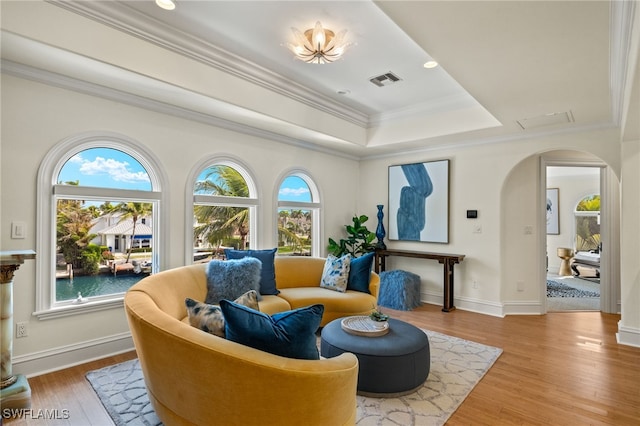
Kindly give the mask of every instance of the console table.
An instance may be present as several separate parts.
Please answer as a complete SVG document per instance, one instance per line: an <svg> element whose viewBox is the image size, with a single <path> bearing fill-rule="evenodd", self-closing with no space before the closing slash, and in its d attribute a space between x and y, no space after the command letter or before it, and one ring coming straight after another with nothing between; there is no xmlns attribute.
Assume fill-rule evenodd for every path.
<svg viewBox="0 0 640 426"><path fill-rule="evenodd" d="M463 261L465 255L450 254L429 252L408 251L404 250L380 249L375 249L375 260L374 264L375 272L378 273L385 271L386 257L391 256L409 257L414 258L436 260L443 265L444 272L443 287L443 307L442 311L447 312L455 310L454 301L454 265Z"/></svg>

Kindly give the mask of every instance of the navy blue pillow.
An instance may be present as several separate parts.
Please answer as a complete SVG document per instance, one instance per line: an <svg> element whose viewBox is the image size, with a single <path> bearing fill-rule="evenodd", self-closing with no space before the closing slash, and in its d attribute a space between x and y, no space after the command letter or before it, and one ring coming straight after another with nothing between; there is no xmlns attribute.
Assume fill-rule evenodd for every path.
<svg viewBox="0 0 640 426"><path fill-rule="evenodd" d="M351 262L349 275L347 285L347 290L353 290L368 293L370 293L369 286L370 282L370 278L375 252L371 252L356 258L352 258Z"/></svg>
<svg viewBox="0 0 640 426"><path fill-rule="evenodd" d="M225 255L227 259L241 259L245 257L253 257L259 259L262 263L260 286L260 294L265 295L275 295L280 294L276 287L274 258L277 248L272 249L262 250L241 250L225 249Z"/></svg>
<svg viewBox="0 0 640 426"><path fill-rule="evenodd" d="M320 325L324 309L323 304L317 304L306 307L280 313L270 316L266 314L228 300L221 300L220 305L225 321L225 333L228 340L281 356L299 359L319 359L317 344L316 332Z"/></svg>

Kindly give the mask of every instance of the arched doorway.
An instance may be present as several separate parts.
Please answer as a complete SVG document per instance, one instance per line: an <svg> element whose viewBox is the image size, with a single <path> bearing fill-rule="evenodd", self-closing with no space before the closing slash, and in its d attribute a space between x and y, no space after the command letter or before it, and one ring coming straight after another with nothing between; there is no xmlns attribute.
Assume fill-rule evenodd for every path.
<svg viewBox="0 0 640 426"><path fill-rule="evenodd" d="M546 299L547 238L546 213L547 190L546 173L547 166L582 166L599 167L601 171L600 187L602 196L601 217L603 252L601 256L601 311L611 313L620 312L620 232L619 211L620 189L619 180L610 166L601 159L585 152L562 150L535 153L524 158L510 170L504 181L500 196L501 209L500 232L500 272L501 280L500 295L504 315L519 314L543 314L547 312Z"/></svg>

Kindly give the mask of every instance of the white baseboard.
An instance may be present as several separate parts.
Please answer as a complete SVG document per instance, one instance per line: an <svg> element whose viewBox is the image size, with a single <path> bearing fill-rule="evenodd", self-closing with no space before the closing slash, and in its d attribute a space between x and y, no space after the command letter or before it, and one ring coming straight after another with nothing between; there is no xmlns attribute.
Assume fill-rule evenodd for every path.
<svg viewBox="0 0 640 426"><path fill-rule="evenodd" d="M500 304L484 300L462 297L454 297L454 305L457 309L479 313L492 316L503 317L502 307ZM443 302L443 296L440 294L422 292L421 295L421 301L425 303L442 306Z"/></svg>
<svg viewBox="0 0 640 426"><path fill-rule="evenodd" d="M619 320L618 325L618 333L616 333L616 338L618 343L620 344L637 347L640 347L640 329L623 326Z"/></svg>
<svg viewBox="0 0 640 426"><path fill-rule="evenodd" d="M543 308L539 300L530 300L528 301L507 301L503 303L503 311L504 315L541 315L543 311Z"/></svg>
<svg viewBox="0 0 640 426"><path fill-rule="evenodd" d="M542 307L538 300L526 301L510 301L501 303L484 300L465 297L454 297L454 304L457 309L469 311L497 317L503 317L507 315L541 315ZM426 303L437 305L442 305L443 298L441 294L423 292L421 295L421 300Z"/></svg>
<svg viewBox="0 0 640 426"><path fill-rule="evenodd" d="M12 361L13 371L14 374L22 374L28 377L36 376L59 370L114 355L134 350L134 346L130 332L126 332L100 338L32 353L13 357Z"/></svg>

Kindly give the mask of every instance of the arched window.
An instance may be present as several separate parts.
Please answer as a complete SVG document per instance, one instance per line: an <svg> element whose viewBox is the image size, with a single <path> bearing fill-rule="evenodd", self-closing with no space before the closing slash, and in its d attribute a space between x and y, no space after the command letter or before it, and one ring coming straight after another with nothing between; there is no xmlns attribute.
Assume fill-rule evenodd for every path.
<svg viewBox="0 0 640 426"><path fill-rule="evenodd" d="M38 253L40 278L37 293L37 316L44 318L105 307L120 306L123 295L130 287L145 276L159 270L161 255L159 242L162 238L159 221L162 197L160 179L155 164L131 141L112 135L73 138L59 145L46 157L41 166L38 179L39 205L39 222Z"/></svg>
<svg viewBox="0 0 640 426"><path fill-rule="evenodd" d="M577 205L574 213L575 219L576 251L595 251L599 252L600 246L600 194L594 194L583 198Z"/></svg>
<svg viewBox="0 0 640 426"><path fill-rule="evenodd" d="M320 215L321 207L319 193L313 180L304 172L294 171L285 176L278 188L277 218L278 240L278 255L297 255L320 256Z"/></svg>
<svg viewBox="0 0 640 426"><path fill-rule="evenodd" d="M198 169L192 189L193 199L193 214L192 237L193 255L192 262L205 261L214 257L223 257L223 248L231 248L243 250L255 247L256 221L258 200L256 194L256 189L250 174L237 161L229 159L214 159Z"/></svg>

